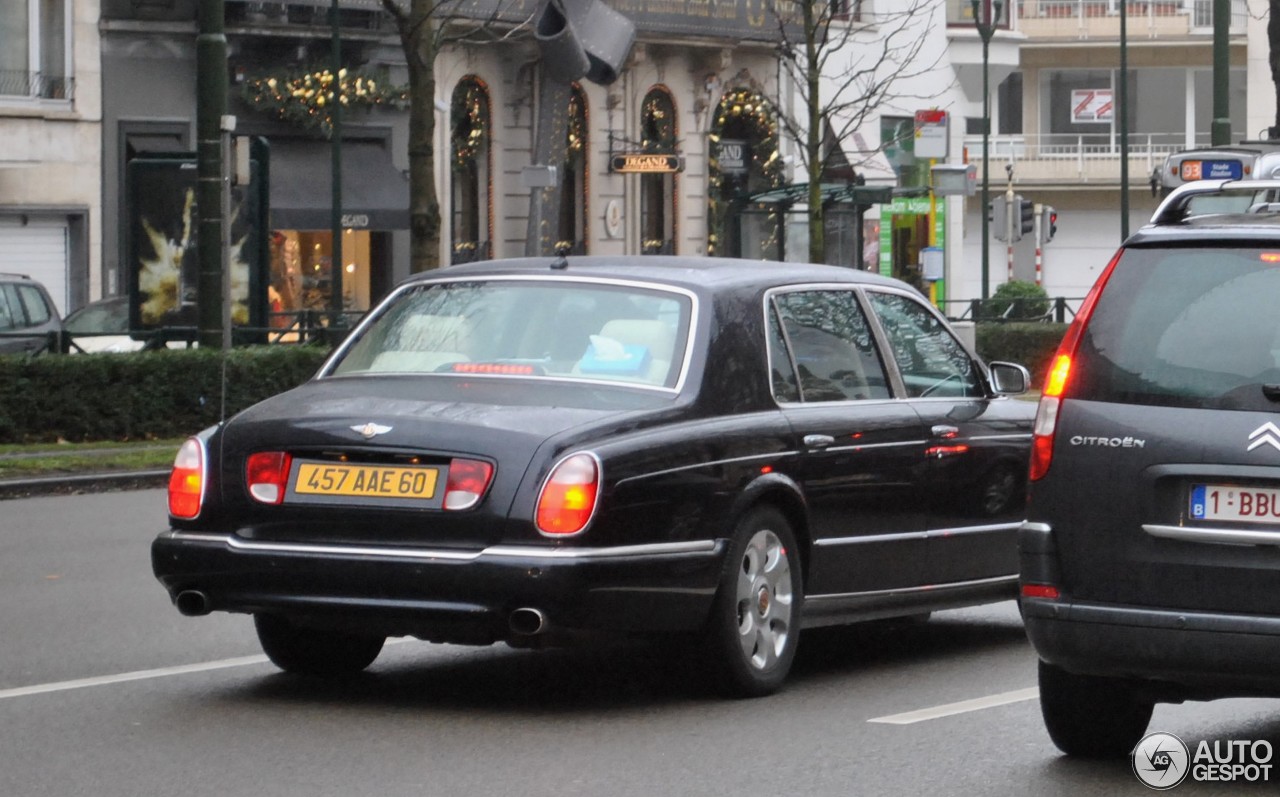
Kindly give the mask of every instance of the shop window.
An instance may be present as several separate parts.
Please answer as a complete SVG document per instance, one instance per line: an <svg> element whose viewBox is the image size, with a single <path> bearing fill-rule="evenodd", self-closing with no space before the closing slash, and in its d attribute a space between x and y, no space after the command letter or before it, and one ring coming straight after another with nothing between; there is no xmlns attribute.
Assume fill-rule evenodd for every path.
<svg viewBox="0 0 1280 797"><path fill-rule="evenodd" d="M68 0L19 0L15 3L7 3L5 10L0 16L0 97L16 97L59 100L71 100L70 58L67 38Z"/></svg>
<svg viewBox="0 0 1280 797"><path fill-rule="evenodd" d="M640 189L642 238L641 254L674 254L676 221L675 204L675 185L676 177L674 173L646 173L640 175ZM645 97L642 108L641 148L644 152L675 155L676 151L677 134L675 105L670 94L665 88L653 88Z"/></svg>
<svg viewBox="0 0 1280 797"><path fill-rule="evenodd" d="M461 263L491 258L491 120L490 99L487 87L478 77L463 78L453 93L451 112L452 171L451 220L452 262Z"/></svg>
<svg viewBox="0 0 1280 797"><path fill-rule="evenodd" d="M782 162L778 155L778 125L773 106L764 96L750 88L742 87L725 92L716 108L710 137L711 145L707 251L709 255L753 257L781 260L781 216L774 210L769 210L762 216L745 219L742 211L752 195L782 185Z"/></svg>
<svg viewBox="0 0 1280 797"><path fill-rule="evenodd" d="M564 164L560 195L559 229L555 247L556 251L567 250L569 254L585 254L587 238L587 166L586 162L587 144L587 116L585 95L579 86L575 85L572 90L568 111L566 158Z"/></svg>

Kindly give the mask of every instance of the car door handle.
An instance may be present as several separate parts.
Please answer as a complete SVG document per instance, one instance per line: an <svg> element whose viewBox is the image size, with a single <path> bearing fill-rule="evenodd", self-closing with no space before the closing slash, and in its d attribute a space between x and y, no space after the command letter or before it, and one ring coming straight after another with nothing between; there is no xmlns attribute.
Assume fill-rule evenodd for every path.
<svg viewBox="0 0 1280 797"><path fill-rule="evenodd" d="M833 444L835 440L833 436L820 434L810 434L804 436L803 441L806 448L813 449L823 449Z"/></svg>
<svg viewBox="0 0 1280 797"><path fill-rule="evenodd" d="M931 433L936 438L949 439L957 437L960 433L960 429L955 426L947 424L937 424L931 427Z"/></svg>

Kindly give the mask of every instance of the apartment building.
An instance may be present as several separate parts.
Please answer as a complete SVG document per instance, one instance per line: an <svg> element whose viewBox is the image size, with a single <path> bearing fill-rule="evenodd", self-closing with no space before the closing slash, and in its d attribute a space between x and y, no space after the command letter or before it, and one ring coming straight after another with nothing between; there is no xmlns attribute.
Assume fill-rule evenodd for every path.
<svg viewBox="0 0 1280 797"><path fill-rule="evenodd" d="M1121 185L1121 123L1118 109L1121 47L1121 0L1021 0L1009 25L1019 36L1017 67L993 82L992 123L986 162L994 192L1005 193L1011 180L1017 194L1058 210L1057 235L1038 252L1031 234L1011 246L1001 241L991 241L989 284L995 286L1012 276L1025 280L1040 280L1051 296L1082 298L1121 241L1121 191L1127 191L1131 232L1146 222L1158 201L1151 187L1151 173L1173 151L1209 143L1213 106L1213 0L1130 0L1124 8L1127 58L1128 184ZM1257 137L1271 123L1274 101L1266 65L1266 3L1256 3L1252 13L1243 0L1232 0L1230 34L1230 118L1233 142ZM980 203L974 202L967 208L963 260L979 266L966 271L964 293L977 297L981 272ZM970 108L970 133L963 140L970 159L983 169L980 117L976 104ZM949 0L948 22L953 38L971 24L968 1Z"/></svg>
<svg viewBox="0 0 1280 797"><path fill-rule="evenodd" d="M0 18L0 139L5 143L0 149L0 271L28 274L46 284L60 311L66 312L99 291L101 214L100 183L101 94L96 0L19 0L7 4Z"/></svg>

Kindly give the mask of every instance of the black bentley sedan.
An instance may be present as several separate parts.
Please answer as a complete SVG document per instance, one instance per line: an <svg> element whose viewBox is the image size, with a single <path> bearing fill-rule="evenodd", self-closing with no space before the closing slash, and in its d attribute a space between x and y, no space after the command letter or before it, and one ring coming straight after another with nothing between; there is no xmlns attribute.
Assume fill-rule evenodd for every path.
<svg viewBox="0 0 1280 797"><path fill-rule="evenodd" d="M844 268L703 258L593 257L497 261L450 268L410 278L366 317L311 379L187 440L177 455L169 487L170 527L152 543L153 570L185 616L221 611L252 614L264 652L286 672L343 675L368 667L390 635L453 643L547 645L604 634L681 635L697 641L724 692L754 696L778 689L792 664L801 628L896 616L1014 598L1017 586L1016 530L1022 518L1034 403L1009 398L1028 387L1021 365L981 362L918 292L898 281Z"/></svg>

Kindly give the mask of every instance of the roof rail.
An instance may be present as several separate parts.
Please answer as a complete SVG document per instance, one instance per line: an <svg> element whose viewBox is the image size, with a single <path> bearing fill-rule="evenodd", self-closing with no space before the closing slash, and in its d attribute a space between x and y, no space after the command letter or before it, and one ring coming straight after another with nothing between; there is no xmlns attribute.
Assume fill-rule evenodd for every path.
<svg viewBox="0 0 1280 797"><path fill-rule="evenodd" d="M30 275L21 273L11 272L0 272L0 277L12 278L16 278L31 279Z"/></svg>
<svg viewBox="0 0 1280 797"><path fill-rule="evenodd" d="M1280 180L1270 179L1245 179L1241 180L1204 180L1187 183L1174 189L1160 204L1148 222L1153 225L1166 225L1179 223L1194 215L1191 211L1192 200L1199 197L1230 195L1237 195L1247 200L1239 207L1239 212L1266 212L1270 210L1267 206L1280 200ZM1225 212L1216 209L1215 213Z"/></svg>

